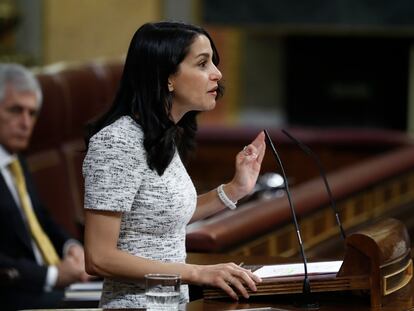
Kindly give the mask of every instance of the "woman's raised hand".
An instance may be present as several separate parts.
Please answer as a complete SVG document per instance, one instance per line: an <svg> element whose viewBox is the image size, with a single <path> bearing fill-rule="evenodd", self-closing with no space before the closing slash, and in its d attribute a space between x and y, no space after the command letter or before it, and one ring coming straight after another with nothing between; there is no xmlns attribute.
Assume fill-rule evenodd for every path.
<svg viewBox="0 0 414 311"><path fill-rule="evenodd" d="M238 200L251 192L255 185L259 174L266 147L264 131L262 131L250 144L246 146L236 155L235 174L231 182L226 185L226 193L230 192L233 199Z"/></svg>

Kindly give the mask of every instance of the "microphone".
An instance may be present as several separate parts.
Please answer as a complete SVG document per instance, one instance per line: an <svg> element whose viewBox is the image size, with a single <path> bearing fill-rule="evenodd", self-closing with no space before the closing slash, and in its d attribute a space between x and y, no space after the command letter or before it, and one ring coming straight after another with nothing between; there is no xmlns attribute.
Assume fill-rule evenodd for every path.
<svg viewBox="0 0 414 311"><path fill-rule="evenodd" d="M300 248L300 251L303 262L304 268L304 278L303 287L302 291L305 296L305 303L300 307L311 308L318 308L319 305L315 302L311 303L308 302L310 293L311 292L307 266L307 261L302 240L301 236L300 229L296 216L296 214L293 202L291 196L288 182L282 162L275 148L273 143L267 130L265 129L264 131L268 145L270 146L273 154L281 170L284 181L285 186L285 190L287 195L290 208L295 227L297 237Z"/></svg>
<svg viewBox="0 0 414 311"><path fill-rule="evenodd" d="M327 179L325 171L319 158L309 147L286 131L286 130L282 129L281 131L293 141L297 145L308 155L315 161L325 185L331 204L331 206L334 212L337 224L338 224L343 240L347 239L346 238L346 235L342 225L336 205L328 182Z"/></svg>

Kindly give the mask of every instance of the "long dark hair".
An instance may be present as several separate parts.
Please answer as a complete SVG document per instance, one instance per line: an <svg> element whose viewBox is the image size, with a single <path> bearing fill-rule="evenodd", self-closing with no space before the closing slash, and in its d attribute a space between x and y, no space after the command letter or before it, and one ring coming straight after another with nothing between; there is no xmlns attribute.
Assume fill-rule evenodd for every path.
<svg viewBox="0 0 414 311"><path fill-rule="evenodd" d="M146 151L148 164L151 169L156 170L158 174L162 175L174 156L176 146L181 157L185 159L189 152L194 149L195 141L195 134L197 130L196 116L197 112L193 111L186 113L176 125L170 118L172 102L172 96L168 89L168 78L178 71L178 67L188 53L191 45L197 36L202 35L206 36L210 41L213 52L212 62L217 66L219 62L219 56L216 48L209 34L200 27L188 24L176 22L159 22L155 23L146 23L135 32L129 47L119 87L111 108L102 116L87 126L86 145L88 146L90 138L100 130L125 115L130 116L139 123L144 133L144 147ZM217 96L222 96L223 88L219 85Z"/></svg>

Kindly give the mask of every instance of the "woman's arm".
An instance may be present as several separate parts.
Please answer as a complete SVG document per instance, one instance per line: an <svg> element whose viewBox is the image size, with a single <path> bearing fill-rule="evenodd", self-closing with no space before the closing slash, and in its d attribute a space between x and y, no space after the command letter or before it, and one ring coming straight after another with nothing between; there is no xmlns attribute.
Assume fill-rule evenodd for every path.
<svg viewBox="0 0 414 311"><path fill-rule="evenodd" d="M231 263L212 265L193 265L181 263L165 263L132 255L117 248L121 219L121 213L90 210L85 210L85 257L86 271L90 274L106 277L139 281L143 282L145 274L152 273L171 273L180 274L183 282L188 283L213 286L222 288L232 298L237 299L237 295L231 286L237 289L244 297L248 298L248 294L244 286L248 286L251 290L256 291L256 287L255 282L262 281L250 271Z"/></svg>
<svg viewBox="0 0 414 311"><path fill-rule="evenodd" d="M250 144L236 155L235 174L231 182L225 184L223 188L224 192L231 201L236 202L251 192L256 183L266 148L264 132L261 132ZM199 196L198 197L196 210L191 220L191 222L207 217L225 208L226 207L220 199L215 188L214 190Z"/></svg>
<svg viewBox="0 0 414 311"><path fill-rule="evenodd" d="M121 217L121 212L114 212L87 210L85 212L85 239L84 243L85 247L85 264L87 272L98 276L125 279L133 279L138 280L143 279L145 274L150 273L166 273L171 272L165 264L139 257L134 256L117 248L117 243L119 236Z"/></svg>
<svg viewBox="0 0 414 311"><path fill-rule="evenodd" d="M226 207L223 203L219 198L216 188L206 193L198 196L197 201L197 206L195 212L192 217L190 223L198 220L203 219L216 213L226 208ZM239 192L234 186L231 182L224 185L223 190L230 200L234 202L238 201L241 198L245 196Z"/></svg>

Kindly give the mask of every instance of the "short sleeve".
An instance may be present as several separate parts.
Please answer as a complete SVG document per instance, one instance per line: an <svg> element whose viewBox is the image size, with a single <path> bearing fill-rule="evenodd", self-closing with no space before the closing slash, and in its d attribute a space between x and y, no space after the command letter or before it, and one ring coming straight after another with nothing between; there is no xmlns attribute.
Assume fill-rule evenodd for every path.
<svg viewBox="0 0 414 311"><path fill-rule="evenodd" d="M88 151L83 164L83 173L85 184L85 209L92 209L110 211L130 211L135 196L141 184L142 172L144 168L143 160L145 160L140 151L140 141L133 134L119 130L116 131L105 128L92 137L89 143Z"/></svg>

